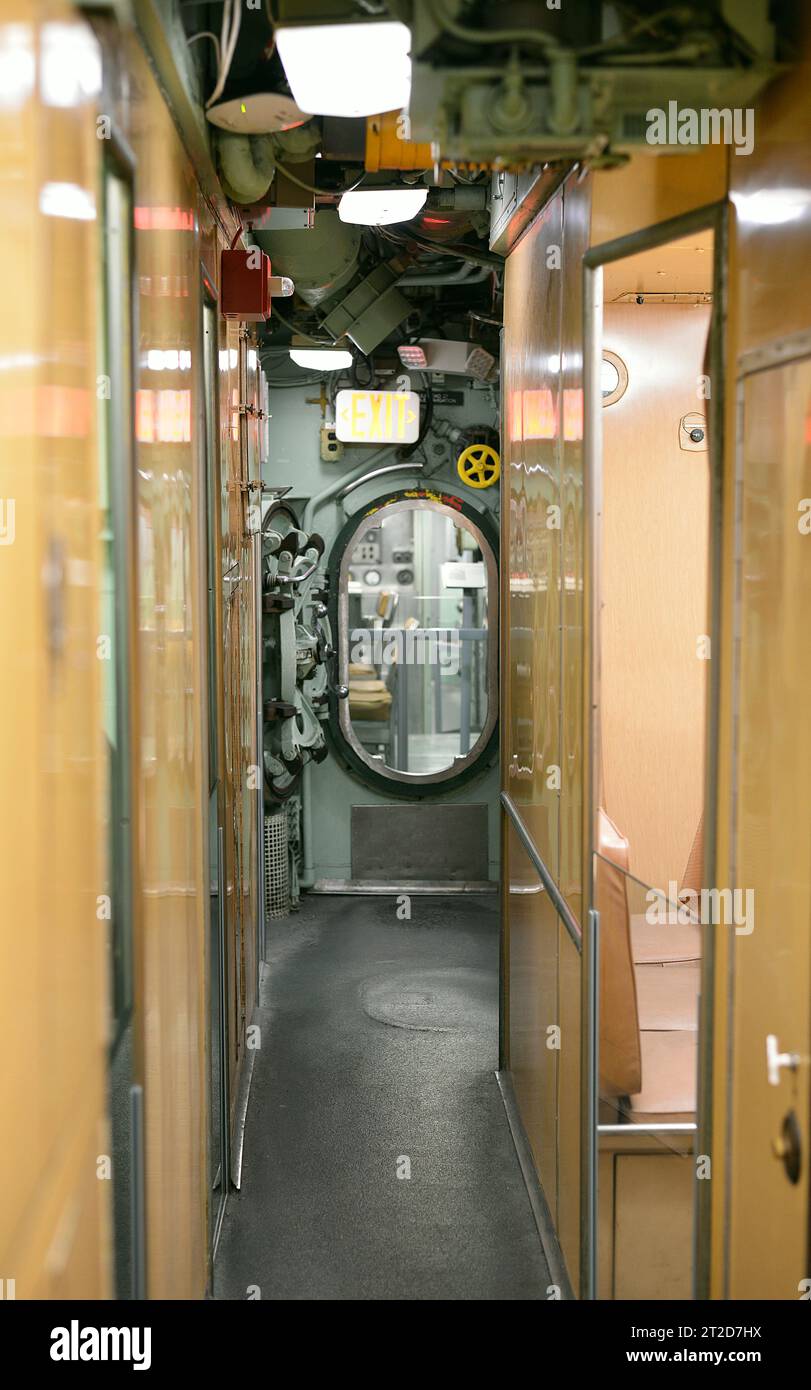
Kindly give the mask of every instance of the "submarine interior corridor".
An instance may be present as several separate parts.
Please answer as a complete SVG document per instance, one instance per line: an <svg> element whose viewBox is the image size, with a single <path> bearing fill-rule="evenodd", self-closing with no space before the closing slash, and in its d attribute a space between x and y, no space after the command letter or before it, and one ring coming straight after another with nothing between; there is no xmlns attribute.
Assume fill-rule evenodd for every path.
<svg viewBox="0 0 811 1390"><path fill-rule="evenodd" d="M391 899L308 898L298 918L277 924L268 954L258 1014L265 1037L255 1064L240 1192L229 1202L215 1270L214 1297L243 1298L252 1282L273 1299L545 1299L551 1281L496 1081L498 1054L498 903L495 895L415 898L412 918L400 921Z"/></svg>

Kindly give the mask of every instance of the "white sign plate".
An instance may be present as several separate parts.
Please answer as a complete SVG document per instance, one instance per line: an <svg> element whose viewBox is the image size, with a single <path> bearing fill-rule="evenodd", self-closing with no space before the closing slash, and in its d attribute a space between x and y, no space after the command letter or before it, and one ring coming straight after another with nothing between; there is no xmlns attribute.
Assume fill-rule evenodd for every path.
<svg viewBox="0 0 811 1390"><path fill-rule="evenodd" d="M348 443L393 444L408 444L416 442L419 432L419 397L414 391L372 391L345 389L338 392L336 400L336 433L338 440Z"/></svg>

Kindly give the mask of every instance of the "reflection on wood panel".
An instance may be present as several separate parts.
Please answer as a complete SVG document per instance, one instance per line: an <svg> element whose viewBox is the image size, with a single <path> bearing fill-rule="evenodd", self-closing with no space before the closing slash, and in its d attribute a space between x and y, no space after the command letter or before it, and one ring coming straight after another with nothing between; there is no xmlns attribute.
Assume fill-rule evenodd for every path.
<svg viewBox="0 0 811 1390"><path fill-rule="evenodd" d="M503 431L506 485L503 524L508 593L504 597L507 650L502 704L504 785L515 801L540 854L579 917L582 906L582 770L583 595L582 572L583 422L581 257L588 243L589 183L573 178L558 193L509 257L506 276ZM578 1280L580 1226L579 1105L580 1038L580 962L513 831L508 832L504 869L510 993L509 1052L517 1099L550 1207L556 1219L571 1279Z"/></svg>
<svg viewBox="0 0 811 1390"><path fill-rule="evenodd" d="M41 99L42 57L48 25L58 21L63 42L93 51L93 35L62 0L12 0L0 17L0 43L5 59L0 117L4 190L10 192L1 226L4 278L0 339L0 499L0 648L4 656L0 728L0 832L3 911L0 977L0 1108L4 1121L0 1158L0 1279L12 1281L0 1298L102 1298L111 1290L107 1239L110 1184L97 1178L98 1155L110 1153L106 1121L107 915L99 915L99 897L108 889L104 815L106 788L98 637L99 625L100 515L95 378L98 242L96 199L100 183L94 94L77 89L67 104L47 104ZM86 216L68 216L60 201L66 186Z"/></svg>

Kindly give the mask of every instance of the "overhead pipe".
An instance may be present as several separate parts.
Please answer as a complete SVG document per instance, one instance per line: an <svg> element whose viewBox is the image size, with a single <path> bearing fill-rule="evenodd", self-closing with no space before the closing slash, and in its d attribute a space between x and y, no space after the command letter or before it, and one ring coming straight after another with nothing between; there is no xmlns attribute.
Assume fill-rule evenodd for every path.
<svg viewBox="0 0 811 1390"><path fill-rule="evenodd" d="M405 287L414 286L448 285L463 283L469 285L479 283L488 277L492 271L485 266L477 267L473 262L463 261L462 265L452 272L422 273L416 273L406 272L397 283Z"/></svg>
<svg viewBox="0 0 811 1390"><path fill-rule="evenodd" d="M422 472L425 465L421 462L415 463L411 459L384 466L348 483L337 495L339 500L343 500L351 492L373 480L392 473L407 471Z"/></svg>
<svg viewBox="0 0 811 1390"><path fill-rule="evenodd" d="M276 168L273 139L272 135L245 135L219 131L216 144L217 162L223 179L226 192L238 203L249 204L259 201L265 196L273 180Z"/></svg>

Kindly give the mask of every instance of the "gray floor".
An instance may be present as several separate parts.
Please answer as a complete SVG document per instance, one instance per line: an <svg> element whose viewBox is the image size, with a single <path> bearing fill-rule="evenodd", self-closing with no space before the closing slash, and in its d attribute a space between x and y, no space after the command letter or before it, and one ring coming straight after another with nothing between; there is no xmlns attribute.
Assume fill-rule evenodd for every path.
<svg viewBox="0 0 811 1390"><path fill-rule="evenodd" d="M242 1190L229 1198L215 1271L214 1296L223 1299L544 1299L550 1281L494 1076L497 1054L498 895L411 898L411 920L399 921L394 898L309 896L298 914L270 925L272 945L263 990L261 1050L257 1053L245 1140Z"/></svg>

